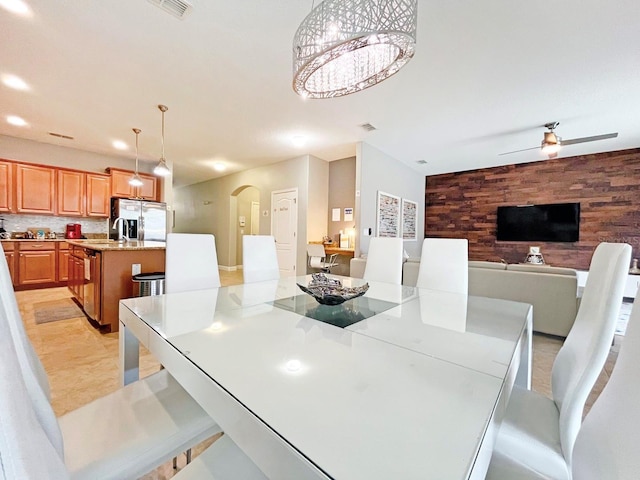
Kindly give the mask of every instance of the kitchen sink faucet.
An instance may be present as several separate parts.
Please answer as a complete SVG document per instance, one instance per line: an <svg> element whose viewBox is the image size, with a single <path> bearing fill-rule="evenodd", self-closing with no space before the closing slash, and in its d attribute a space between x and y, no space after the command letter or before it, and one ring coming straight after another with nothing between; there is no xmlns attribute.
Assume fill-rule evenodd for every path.
<svg viewBox="0 0 640 480"><path fill-rule="evenodd" d="M112 228L118 230L118 240L128 241L130 240L127 234L128 223L124 218L120 217L119 217L114 220L114 222ZM122 223L121 228L118 228L118 222L121 221Z"/></svg>

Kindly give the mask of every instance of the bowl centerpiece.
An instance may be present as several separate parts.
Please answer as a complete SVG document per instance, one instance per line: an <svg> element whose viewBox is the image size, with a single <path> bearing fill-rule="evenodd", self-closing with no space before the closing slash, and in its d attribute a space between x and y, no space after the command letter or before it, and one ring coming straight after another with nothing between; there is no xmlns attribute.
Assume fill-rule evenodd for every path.
<svg viewBox="0 0 640 480"><path fill-rule="evenodd" d="M343 287L341 280L329 278L323 273L312 274L312 279L308 286L297 284L302 291L314 297L317 302L324 305L338 305L348 300L361 296L367 291L369 287L368 283L358 287Z"/></svg>

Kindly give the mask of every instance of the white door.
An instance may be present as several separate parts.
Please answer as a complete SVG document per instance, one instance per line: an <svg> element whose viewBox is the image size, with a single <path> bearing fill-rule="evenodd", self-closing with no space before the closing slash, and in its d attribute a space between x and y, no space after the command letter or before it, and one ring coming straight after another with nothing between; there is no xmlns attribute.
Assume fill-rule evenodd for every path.
<svg viewBox="0 0 640 480"><path fill-rule="evenodd" d="M277 253L281 276L296 276L297 234L297 189L290 189L288 190L274 191L271 195L272 214L271 231L275 239Z"/></svg>

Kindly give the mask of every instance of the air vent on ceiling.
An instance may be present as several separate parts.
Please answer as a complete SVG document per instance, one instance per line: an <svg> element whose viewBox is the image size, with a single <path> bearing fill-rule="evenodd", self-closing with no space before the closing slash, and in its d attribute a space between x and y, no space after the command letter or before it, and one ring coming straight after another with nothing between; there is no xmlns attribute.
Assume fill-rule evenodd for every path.
<svg viewBox="0 0 640 480"><path fill-rule="evenodd" d="M421 160L417 160L416 163L421 164L427 164L428 162L426 160L422 159Z"/></svg>
<svg viewBox="0 0 640 480"><path fill-rule="evenodd" d="M192 8L192 5L182 0L147 0L157 6L163 10L175 16L180 19L184 18L188 14Z"/></svg>
<svg viewBox="0 0 640 480"><path fill-rule="evenodd" d="M365 123L360 125L360 127L364 129L366 131L372 131L376 130L376 127L375 127L369 123Z"/></svg>
<svg viewBox="0 0 640 480"><path fill-rule="evenodd" d="M74 138L74 137L66 135L53 132L48 132L48 134L52 136L70 140L73 140Z"/></svg>

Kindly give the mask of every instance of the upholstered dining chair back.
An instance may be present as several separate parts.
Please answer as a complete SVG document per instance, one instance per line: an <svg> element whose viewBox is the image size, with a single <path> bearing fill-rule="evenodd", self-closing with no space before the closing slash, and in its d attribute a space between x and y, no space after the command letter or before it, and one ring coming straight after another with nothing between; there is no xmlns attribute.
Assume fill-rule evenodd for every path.
<svg viewBox="0 0 640 480"><path fill-rule="evenodd" d="M21 374L33 406L35 414L55 449L62 455L63 449L62 434L50 403L50 388L47 376L42 364L27 336L17 303L6 259L1 244L0 247L0 310L4 315L3 320L6 324L16 353Z"/></svg>
<svg viewBox="0 0 640 480"><path fill-rule="evenodd" d="M400 238L375 237L370 239L369 248L363 278L368 281L376 281L397 284L401 284L402 276L403 252L403 240Z"/></svg>
<svg viewBox="0 0 640 480"><path fill-rule="evenodd" d="M573 480L600 480L608 478L627 479L639 478L640 470L640 456L637 448L640 443L640 381L638 381L638 365L640 365L640 305L634 304L620 350L612 373L605 387L587 415L581 427L574 447L572 467L573 471Z"/></svg>
<svg viewBox="0 0 640 480"><path fill-rule="evenodd" d="M552 368L552 395L560 414L560 439L563 453L568 465L571 465L571 457L575 440L582 422L582 415L585 403L604 365L610 349L621 304L628 271L631 259L631 246L627 244L613 243L600 243L595 250L590 265L588 277L575 321L562 347L557 355Z"/></svg>
<svg viewBox="0 0 640 480"><path fill-rule="evenodd" d="M419 270L416 287L466 295L468 291L468 239L440 238L425 238L423 243Z"/></svg>
<svg viewBox="0 0 640 480"><path fill-rule="evenodd" d="M0 473L0 480L14 480L18 479L33 480L64 480L70 478L64 462L61 452L54 447L34 411L31 396L25 384L20 363L5 309L3 307L0 311L0 386L0 457L1 464Z"/></svg>
<svg viewBox="0 0 640 480"><path fill-rule="evenodd" d="M220 287L221 285L218 267L218 262L214 236L210 234L198 234L168 233L166 242L165 287L166 293L173 293L207 289Z"/></svg>
<svg viewBox="0 0 640 480"><path fill-rule="evenodd" d="M244 283L251 283L269 280L279 279L280 275L275 240L274 236L260 235L243 235L243 273Z"/></svg>

